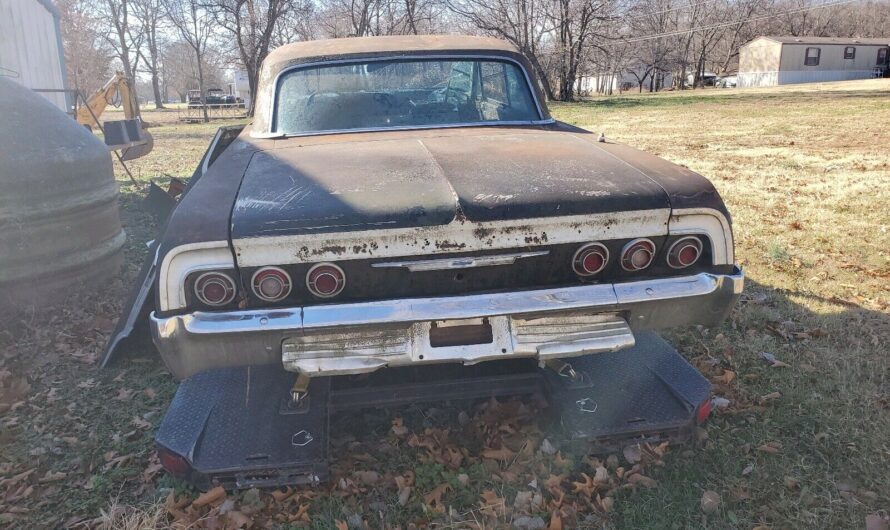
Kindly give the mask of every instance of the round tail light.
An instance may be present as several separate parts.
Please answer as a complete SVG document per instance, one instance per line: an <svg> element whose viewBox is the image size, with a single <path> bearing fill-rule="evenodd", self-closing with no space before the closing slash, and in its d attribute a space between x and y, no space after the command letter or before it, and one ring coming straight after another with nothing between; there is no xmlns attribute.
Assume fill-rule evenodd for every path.
<svg viewBox="0 0 890 530"><path fill-rule="evenodd" d="M679 269L687 267L693 264L699 259L702 249L702 243L700 239L693 236L689 236L680 239L673 243L668 251L667 260L668 265L675 269Z"/></svg>
<svg viewBox="0 0 890 530"><path fill-rule="evenodd" d="M236 293L236 287L234 282L227 274L216 272L205 272L198 277L194 285L194 291L196 296L200 302L206 305L215 307L227 305L234 300Z"/></svg>
<svg viewBox="0 0 890 530"><path fill-rule="evenodd" d="M338 266L331 263L321 263L313 266L308 272L306 278L306 284L309 291L315 296L321 298L330 298L339 294L345 286L346 282L345 272Z"/></svg>
<svg viewBox="0 0 890 530"><path fill-rule="evenodd" d="M257 297L265 301L272 302L280 301L290 294L292 286L291 278L284 270L277 267L264 267L255 272L251 279L252 290Z"/></svg>
<svg viewBox="0 0 890 530"><path fill-rule="evenodd" d="M573 256L572 266L576 274L580 276L592 276L602 271L607 265L609 258L609 252L607 248L600 243L590 243L579 248Z"/></svg>
<svg viewBox="0 0 890 530"><path fill-rule="evenodd" d="M655 244L649 239L641 238L632 241L625 245L622 254L621 264L624 269L628 271L638 271L647 268L651 263L655 254Z"/></svg>

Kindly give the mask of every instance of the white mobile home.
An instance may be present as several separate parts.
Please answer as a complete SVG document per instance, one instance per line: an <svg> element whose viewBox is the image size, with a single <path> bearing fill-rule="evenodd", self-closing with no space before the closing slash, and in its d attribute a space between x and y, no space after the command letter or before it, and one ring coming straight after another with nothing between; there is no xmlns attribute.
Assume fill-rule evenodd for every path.
<svg viewBox="0 0 890 530"><path fill-rule="evenodd" d="M882 75L886 72L890 55L890 38L779 37L762 36L755 39L739 48L738 87L768 86L814 82L823 82L870 78Z"/></svg>

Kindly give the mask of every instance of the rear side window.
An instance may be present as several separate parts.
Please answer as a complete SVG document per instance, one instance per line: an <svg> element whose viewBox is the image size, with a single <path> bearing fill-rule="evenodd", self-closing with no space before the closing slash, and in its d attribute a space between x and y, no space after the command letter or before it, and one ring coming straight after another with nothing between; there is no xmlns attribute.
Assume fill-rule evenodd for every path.
<svg viewBox="0 0 890 530"><path fill-rule="evenodd" d="M846 47L844 51L844 59L855 59L855 54L856 48L851 46L850 47Z"/></svg>
<svg viewBox="0 0 890 530"><path fill-rule="evenodd" d="M876 65L882 65L886 63L887 62L888 50L887 48L882 48L878 50L877 61Z"/></svg>
<svg viewBox="0 0 890 530"><path fill-rule="evenodd" d="M820 48L812 47L806 48L805 65L808 66L814 66L819 65L820 58L821 52Z"/></svg>

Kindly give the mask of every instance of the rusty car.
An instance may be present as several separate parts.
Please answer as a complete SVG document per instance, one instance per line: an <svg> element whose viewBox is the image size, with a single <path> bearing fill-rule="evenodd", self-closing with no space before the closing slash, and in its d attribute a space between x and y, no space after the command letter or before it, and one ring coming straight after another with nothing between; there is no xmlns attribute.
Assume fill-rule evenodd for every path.
<svg viewBox="0 0 890 530"><path fill-rule="evenodd" d="M514 46L496 38L460 36L402 36L327 40L290 44L273 51L262 64L253 123L219 130L154 245L128 309L106 351L106 363L145 322L171 375L217 393L243 384L277 401L286 392L294 410L311 409L301 421L277 432L274 419L243 422L251 438L285 436L289 450L308 447L320 435L304 425L315 412L307 399L337 387L339 379L434 366L422 386L429 388L453 366L491 366L520 360L574 374L573 360L609 353L618 363L653 330L690 325L714 326L725 318L742 291L743 273L735 263L731 217L713 184L695 172L584 129L559 122L550 115L531 64ZM236 396L210 398L182 387L169 414L181 423L158 434L163 464L174 473L193 473L198 445L214 431L207 418L225 408L241 406ZM244 474L225 463L214 468L240 486L319 480L318 467L283 473L281 463L263 465L278 475ZM270 461L289 458L270 448L253 451ZM697 387L690 410L707 397L706 383ZM177 438L185 423L197 425L192 435Z"/></svg>

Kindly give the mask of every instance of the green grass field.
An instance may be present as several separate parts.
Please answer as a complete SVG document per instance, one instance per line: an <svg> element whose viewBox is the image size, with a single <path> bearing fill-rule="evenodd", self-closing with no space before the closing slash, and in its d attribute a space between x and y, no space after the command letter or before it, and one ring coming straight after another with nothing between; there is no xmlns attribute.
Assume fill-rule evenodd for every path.
<svg viewBox="0 0 890 530"><path fill-rule="evenodd" d="M700 446L649 450L635 468L621 455L597 461L538 427L538 410L533 403L409 408L340 418L334 422L335 481L317 490L304 489L273 494L247 491L198 506L196 493L160 474L152 452L152 434L176 386L148 346L127 362L98 373L94 365L156 227L141 207L140 193L120 171L122 216L130 237L122 275L98 292L76 293L59 309L23 313L0 332L0 444L0 523L16 527L54 527L81 522L108 528L236 526L249 521L266 528L345 528L364 519L365 528L501 528L524 518L539 518L552 528L863 528L869 515L887 516L890 506L890 79L765 90L720 90L612 97L550 106L555 117L664 157L711 177L733 214L736 254L748 277L747 292L729 320L719 328L673 330L668 336L714 383L714 394L729 400L729 406L715 413L701 434ZM154 153L128 165L140 181L189 176L217 126L227 122L192 125L176 123L174 111L145 113L156 142ZM705 514L700 503L705 490L717 493L720 502ZM542 444L545 437L563 450L554 455ZM782 362L775 367L760 358L764 351Z"/></svg>

